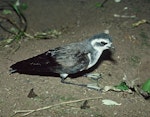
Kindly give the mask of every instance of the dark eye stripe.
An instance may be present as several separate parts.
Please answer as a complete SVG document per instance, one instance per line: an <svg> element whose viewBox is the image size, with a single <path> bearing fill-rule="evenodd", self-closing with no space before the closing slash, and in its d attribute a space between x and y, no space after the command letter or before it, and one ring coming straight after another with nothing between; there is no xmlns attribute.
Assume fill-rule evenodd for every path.
<svg viewBox="0 0 150 117"><path fill-rule="evenodd" d="M99 46L103 46L107 44L106 42L98 42L94 45Z"/></svg>
<svg viewBox="0 0 150 117"><path fill-rule="evenodd" d="M101 42L101 45L106 45L108 43L104 42Z"/></svg>

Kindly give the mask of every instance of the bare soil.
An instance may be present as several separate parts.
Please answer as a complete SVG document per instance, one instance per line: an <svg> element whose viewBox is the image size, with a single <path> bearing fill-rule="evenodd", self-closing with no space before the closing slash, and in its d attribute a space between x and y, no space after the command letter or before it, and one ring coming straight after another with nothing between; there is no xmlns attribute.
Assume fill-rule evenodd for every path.
<svg viewBox="0 0 150 117"><path fill-rule="evenodd" d="M97 5L103 1L101 0L48 0L23 0L28 6L27 10L24 12L28 22L28 28L27 33L32 34L50 29L64 30L60 37L55 39L40 39L42 40L25 38L8 46L1 48L0 53L0 117L9 117L14 115L14 110L30 110L68 101L96 97L102 97L101 99L88 101L88 108L82 109L79 107L84 103L82 102L59 106L27 115L30 117L148 117L150 113L150 101L145 99L136 93L128 94L130 93L109 91L104 93L82 87L64 84L60 83L60 78L49 76L44 76L20 74L9 74L9 66L19 61L36 55L58 46L73 42L77 42L90 37L96 34L104 32L104 30L109 30L113 40L113 44L115 48L115 51L111 57L117 62L115 64L109 60L105 60L91 73L102 73L103 79L99 80L99 85L104 86L111 85L113 86L121 83L125 75L129 82L136 80L134 84L140 85L150 78L150 25L147 23L141 24L134 28L132 24L144 19L150 21L150 0L122 0L121 2L117 3L112 0L108 0L102 8ZM69 81L77 83L82 83L86 84L91 82L90 80L84 77L79 77L74 79L66 79ZM109 106L102 103L102 99L109 99L122 104L120 105ZM28 95L32 87L38 96L34 98L29 98ZM135 16L135 18L129 17L114 17L114 14L129 16ZM3 35L3 30L0 28L1 39Z"/></svg>

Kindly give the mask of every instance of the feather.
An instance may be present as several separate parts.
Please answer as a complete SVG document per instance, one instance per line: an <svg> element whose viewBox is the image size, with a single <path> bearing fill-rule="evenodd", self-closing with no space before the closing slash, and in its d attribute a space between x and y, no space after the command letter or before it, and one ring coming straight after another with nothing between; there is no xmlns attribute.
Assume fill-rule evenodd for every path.
<svg viewBox="0 0 150 117"><path fill-rule="evenodd" d="M28 59L21 61L16 63L11 66L10 65L11 71L10 69L11 73L17 72L19 73L38 72L36 73L43 72L49 72L61 74L64 73L70 74L74 74L75 73L86 69L88 65L89 61L88 57L86 52L82 52L84 51L81 49L79 49L79 45L75 43L74 44L70 44L66 46L62 47L59 47L52 50L50 50L44 53Z"/></svg>

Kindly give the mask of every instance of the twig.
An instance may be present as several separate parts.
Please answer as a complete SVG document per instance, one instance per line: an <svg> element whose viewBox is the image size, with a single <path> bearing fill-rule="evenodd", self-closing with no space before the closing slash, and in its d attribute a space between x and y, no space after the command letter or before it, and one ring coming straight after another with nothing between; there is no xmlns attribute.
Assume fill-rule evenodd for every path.
<svg viewBox="0 0 150 117"><path fill-rule="evenodd" d="M15 115L20 113L24 113L20 116L23 117L35 112L49 109L55 107L67 104L75 103L87 100L94 100L103 98L101 97L95 97L93 98L87 98L76 100L64 102L52 105L47 106L40 108L38 108L34 110L18 110L14 111L15 113Z"/></svg>
<svg viewBox="0 0 150 117"><path fill-rule="evenodd" d="M8 4L14 11L18 17L21 24L21 25L24 24L23 30L21 26L19 29L23 32L26 32L27 26L27 22L26 18L23 13L22 13L20 8L12 3L7 2L9 3Z"/></svg>
<svg viewBox="0 0 150 117"><path fill-rule="evenodd" d="M133 27L137 27L142 24L146 24L144 23L150 24L150 22L145 19L143 19L137 22L132 24Z"/></svg>
<svg viewBox="0 0 150 117"><path fill-rule="evenodd" d="M21 30L20 29L17 25L18 24L16 24L12 21L10 21L12 20L4 16L0 16L0 18L5 20L9 22L13 27L17 28L17 30ZM7 31L7 32L12 33L14 32ZM5 30L9 30L7 29L5 28ZM0 23L0 25L1 25L1 24ZM4 28L4 27L3 26L3 28Z"/></svg>
<svg viewBox="0 0 150 117"><path fill-rule="evenodd" d="M14 40L18 40L19 39L23 36L24 36L25 31L26 33L27 27L27 22L26 18L22 12L20 8L21 7L15 4L17 3L9 2L6 1L7 4L10 9L11 7L11 11L12 9L16 14L17 15L19 20L19 25L17 22L17 24L10 19L4 16L0 16L0 18L7 22L17 29L17 32L16 33L12 31L7 29L7 27L5 27L1 24L3 23L1 20L0 24L0 28L1 28L6 31L10 33L15 35L15 36Z"/></svg>
<svg viewBox="0 0 150 117"><path fill-rule="evenodd" d="M119 18L136 18L136 15L130 15L132 16L124 15L114 14L114 17Z"/></svg>
<svg viewBox="0 0 150 117"><path fill-rule="evenodd" d="M35 37L25 32L24 33L25 36L30 38L33 39Z"/></svg>

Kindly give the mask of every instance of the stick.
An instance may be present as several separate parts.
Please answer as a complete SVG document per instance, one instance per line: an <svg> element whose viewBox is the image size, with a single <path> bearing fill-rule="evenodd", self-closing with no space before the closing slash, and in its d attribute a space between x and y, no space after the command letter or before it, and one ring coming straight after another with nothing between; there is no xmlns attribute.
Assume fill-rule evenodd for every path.
<svg viewBox="0 0 150 117"><path fill-rule="evenodd" d="M15 113L15 115L21 113L25 113L20 116L23 117L35 112L49 109L54 107L63 105L68 104L75 103L87 100L91 100L100 99L103 97L95 97L93 98L87 98L76 100L64 102L56 104L43 107L42 108L38 108L34 110L18 110L14 111Z"/></svg>

